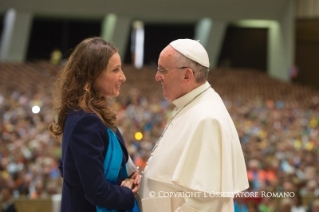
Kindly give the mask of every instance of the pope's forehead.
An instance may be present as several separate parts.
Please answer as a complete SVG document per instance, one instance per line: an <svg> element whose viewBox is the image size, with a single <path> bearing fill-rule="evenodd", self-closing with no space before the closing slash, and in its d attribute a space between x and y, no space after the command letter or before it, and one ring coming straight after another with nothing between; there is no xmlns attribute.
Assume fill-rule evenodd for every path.
<svg viewBox="0 0 319 212"><path fill-rule="evenodd" d="M177 52L174 48L169 45L163 49L160 55L159 60L159 61L164 62L172 62L172 59L176 52Z"/></svg>
<svg viewBox="0 0 319 212"><path fill-rule="evenodd" d="M162 50L161 55L166 56L173 56L177 51L170 45L167 46Z"/></svg>

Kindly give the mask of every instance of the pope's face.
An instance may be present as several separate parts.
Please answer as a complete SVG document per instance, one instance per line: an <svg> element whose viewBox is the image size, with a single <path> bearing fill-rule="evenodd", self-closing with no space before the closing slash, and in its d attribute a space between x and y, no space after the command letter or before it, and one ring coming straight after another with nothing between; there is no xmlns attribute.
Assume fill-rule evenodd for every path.
<svg viewBox="0 0 319 212"><path fill-rule="evenodd" d="M182 80L184 75L183 74L183 70L177 68L179 68L179 67L172 59L176 51L169 44L161 53L158 62L158 68L164 71L161 72L157 71L155 78L156 81L160 81L162 85L163 93L164 98L165 98L170 101L173 101L183 95L183 87Z"/></svg>

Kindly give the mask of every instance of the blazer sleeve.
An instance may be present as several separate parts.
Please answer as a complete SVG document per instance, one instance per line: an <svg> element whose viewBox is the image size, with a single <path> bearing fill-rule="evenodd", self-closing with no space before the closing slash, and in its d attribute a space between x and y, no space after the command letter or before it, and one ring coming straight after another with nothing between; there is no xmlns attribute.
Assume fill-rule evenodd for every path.
<svg viewBox="0 0 319 212"><path fill-rule="evenodd" d="M58 169L59 168L62 179L63 177L63 165L61 160L59 163Z"/></svg>
<svg viewBox="0 0 319 212"><path fill-rule="evenodd" d="M101 120L94 114L89 114L80 118L74 126L72 133L71 132L70 146L74 160L84 191L86 199L92 204L98 206L110 209L123 210L131 210L134 205L134 197L133 193L129 188L111 184L105 180L103 166L105 157L103 154L105 151L105 145L108 145L108 137L106 129Z"/></svg>

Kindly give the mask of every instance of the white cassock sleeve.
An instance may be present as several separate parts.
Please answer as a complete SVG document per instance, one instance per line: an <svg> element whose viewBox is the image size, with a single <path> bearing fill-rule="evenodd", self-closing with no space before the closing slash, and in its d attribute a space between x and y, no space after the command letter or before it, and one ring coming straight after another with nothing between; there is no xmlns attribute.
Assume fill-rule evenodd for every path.
<svg viewBox="0 0 319 212"><path fill-rule="evenodd" d="M126 165L126 170L129 177L137 171L138 169L135 165L130 156L127 157L129 157L127 162Z"/></svg>

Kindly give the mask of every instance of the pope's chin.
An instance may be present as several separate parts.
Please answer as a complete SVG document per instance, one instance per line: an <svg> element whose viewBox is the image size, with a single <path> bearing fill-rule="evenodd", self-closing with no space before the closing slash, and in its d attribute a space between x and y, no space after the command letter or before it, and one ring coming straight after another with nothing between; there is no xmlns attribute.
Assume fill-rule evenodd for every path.
<svg viewBox="0 0 319 212"><path fill-rule="evenodd" d="M167 98L165 91L163 89L163 96L166 100Z"/></svg>
<svg viewBox="0 0 319 212"><path fill-rule="evenodd" d="M166 100L171 101L172 101L169 97L165 92L164 90L163 95L163 96Z"/></svg>

